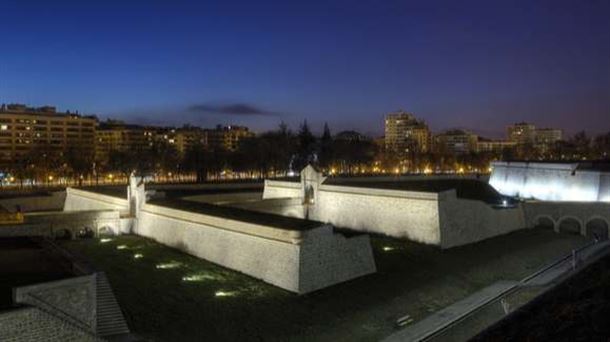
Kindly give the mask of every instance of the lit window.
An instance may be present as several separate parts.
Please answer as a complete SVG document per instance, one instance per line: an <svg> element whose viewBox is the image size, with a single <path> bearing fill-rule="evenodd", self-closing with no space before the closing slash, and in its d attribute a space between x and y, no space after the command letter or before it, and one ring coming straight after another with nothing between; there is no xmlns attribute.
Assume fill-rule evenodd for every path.
<svg viewBox="0 0 610 342"><path fill-rule="evenodd" d="M7 130L8 129L8 125L6 125L2 124L4 125L0 125L0 130Z"/></svg>

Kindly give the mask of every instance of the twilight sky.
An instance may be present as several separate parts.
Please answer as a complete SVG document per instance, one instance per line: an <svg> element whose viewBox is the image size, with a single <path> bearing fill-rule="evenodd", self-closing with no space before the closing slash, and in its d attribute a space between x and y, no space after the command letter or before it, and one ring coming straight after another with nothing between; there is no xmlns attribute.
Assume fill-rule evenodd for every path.
<svg viewBox="0 0 610 342"><path fill-rule="evenodd" d="M502 137L505 124L526 120L541 126L558 126L571 133L582 128L592 133L610 130L610 0L409 1L405 0L251 1L122 0L52 1L0 0L0 103L20 102L38 106L48 104L58 107L138 123L181 125L245 124L258 131L274 128L282 119L294 128L305 118L316 132L326 120L334 131L352 128L372 135L382 135L384 113L403 108L428 121L434 131L461 126L491 137Z"/></svg>

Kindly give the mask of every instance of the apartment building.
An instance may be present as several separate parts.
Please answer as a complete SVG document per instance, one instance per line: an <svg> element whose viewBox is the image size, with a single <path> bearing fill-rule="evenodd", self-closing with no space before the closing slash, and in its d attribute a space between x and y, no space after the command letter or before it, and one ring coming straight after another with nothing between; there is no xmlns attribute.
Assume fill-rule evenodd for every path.
<svg viewBox="0 0 610 342"><path fill-rule="evenodd" d="M399 155L403 156L411 152L417 152L423 153L431 151L431 136L430 131L426 123L422 120L417 119L413 114L403 111L396 112L387 114L385 120L385 144L386 150L391 151Z"/></svg>
<svg viewBox="0 0 610 342"><path fill-rule="evenodd" d="M445 152L455 154L464 154L472 152L476 152L477 148L478 136L471 132L463 130L449 130L435 136L434 141L435 150L439 152Z"/></svg>
<svg viewBox="0 0 610 342"><path fill-rule="evenodd" d="M94 151L97 120L96 116L84 116L77 113L63 112L57 112L55 107L50 106L38 107L28 107L22 104L3 104L0 108L0 165L10 165L21 160L34 150L43 148L47 150L63 153L69 148L73 147L90 151Z"/></svg>
<svg viewBox="0 0 610 342"><path fill-rule="evenodd" d="M249 131L248 127L240 126L224 126L218 125L216 129L206 130L207 140L208 146L212 149L216 149L221 148L228 151L236 151L241 140L254 136L254 133Z"/></svg>

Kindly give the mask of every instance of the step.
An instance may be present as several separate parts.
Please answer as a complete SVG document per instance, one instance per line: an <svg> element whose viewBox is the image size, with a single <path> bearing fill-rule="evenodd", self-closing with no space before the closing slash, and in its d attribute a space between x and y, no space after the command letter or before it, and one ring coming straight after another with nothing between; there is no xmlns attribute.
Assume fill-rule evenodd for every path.
<svg viewBox="0 0 610 342"><path fill-rule="evenodd" d="M97 287L96 291L97 299L97 335L104 336L123 334L129 333L129 328L126 323L122 312L106 276L102 273L99 273L97 279Z"/></svg>

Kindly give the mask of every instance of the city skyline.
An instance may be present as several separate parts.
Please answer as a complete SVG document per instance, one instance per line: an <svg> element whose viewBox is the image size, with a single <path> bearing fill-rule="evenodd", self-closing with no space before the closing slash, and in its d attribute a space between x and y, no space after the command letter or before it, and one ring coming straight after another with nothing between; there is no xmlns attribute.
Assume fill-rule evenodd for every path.
<svg viewBox="0 0 610 342"><path fill-rule="evenodd" d="M9 115L39 115L52 117L57 116L73 116L94 119L96 124L100 128L118 126L167 130L171 129L193 129L216 130L234 127L249 130L249 127L232 124L231 122L221 122L207 126L196 125L186 122L170 124L127 121L119 117L110 117L93 113L83 113L78 110L62 109L50 104L39 106L22 103L0 103L0 114ZM475 130L464 127L455 127L437 130L429 130L426 120L413 113L402 109L383 114L384 130L380 135L372 135L349 129L331 131L332 135L348 134L354 132L370 139L384 138L387 134L388 117L405 115L415 123L423 127L430 135L429 139L434 136L450 134L457 132L463 132L469 134L473 134L485 139L489 137L477 134ZM568 136L563 136L563 129L555 127L541 127L532 122L523 121L519 122L512 122L504 127L504 131L500 136L491 138L502 140L514 140L510 131L512 127L521 125L530 126L537 130L550 131L561 131L562 138L555 140L562 140ZM316 127L310 127L306 118L295 127L285 126L290 130L298 130L305 122L314 134L321 136L324 132ZM278 127L273 127L265 131L251 132L257 134L267 133L278 129ZM324 126L328 126L328 122L324 121ZM280 125L286 123L282 121Z"/></svg>
<svg viewBox="0 0 610 342"><path fill-rule="evenodd" d="M171 7L159 2L143 4L91 3L74 5L67 2L42 3L30 2L2 6L0 17L9 29L0 33L3 43L20 54L6 54L0 61L0 102L56 105L63 110L73 110L140 124L177 125L184 123L212 127L218 124L242 124L260 132L275 128L282 120L294 128L306 118L315 132L326 122L336 131L354 129L373 136L382 136L384 114L402 108L427 121L433 132L462 127L492 138L503 137L506 125L524 120L538 126L563 128L569 136L580 129L596 134L608 129L607 117L610 112L610 44L609 3L601 1L574 2L560 1L497 5L474 1L470 7L444 1L434 6L419 4L348 4L341 2L301 4L273 3L209 5L183 4Z"/></svg>

